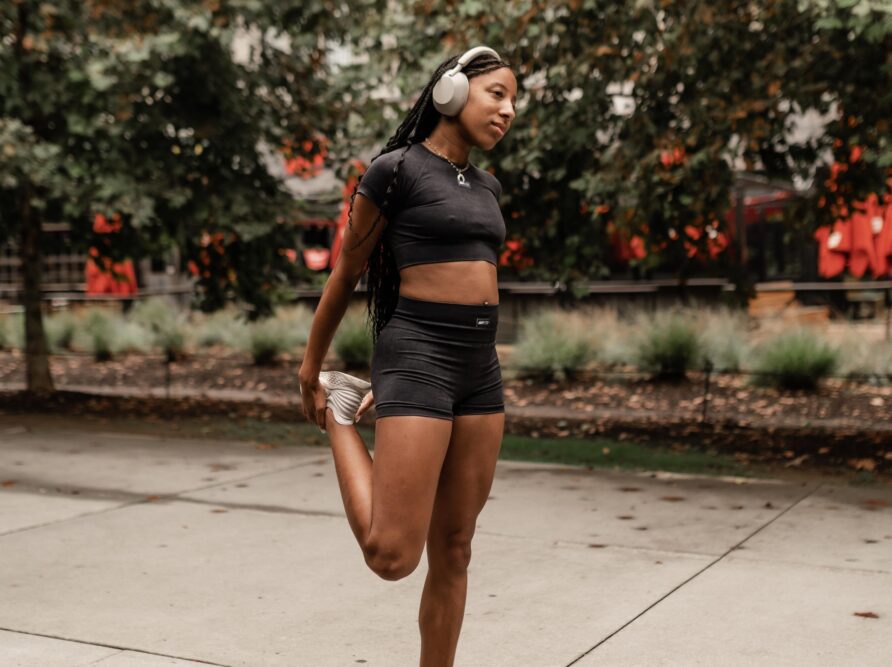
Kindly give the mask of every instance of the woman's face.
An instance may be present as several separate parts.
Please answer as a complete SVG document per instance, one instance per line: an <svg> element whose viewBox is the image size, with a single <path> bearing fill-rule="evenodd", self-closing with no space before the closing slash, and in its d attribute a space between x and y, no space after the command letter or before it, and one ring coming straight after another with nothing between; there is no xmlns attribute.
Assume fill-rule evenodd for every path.
<svg viewBox="0 0 892 667"><path fill-rule="evenodd" d="M488 150L495 146L507 133L516 114L515 110L517 91L517 80L510 68L503 67L469 79L469 93L468 100L458 117L465 130L469 135L470 142L483 150Z"/></svg>

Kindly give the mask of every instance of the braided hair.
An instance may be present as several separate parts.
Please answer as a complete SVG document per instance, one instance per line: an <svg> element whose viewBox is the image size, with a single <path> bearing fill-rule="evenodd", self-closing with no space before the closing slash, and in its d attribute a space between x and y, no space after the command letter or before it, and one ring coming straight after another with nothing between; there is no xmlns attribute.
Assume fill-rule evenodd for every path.
<svg viewBox="0 0 892 667"><path fill-rule="evenodd" d="M395 309L399 292L400 278L392 250L382 234L369 256L367 268L368 273L367 286L368 327L374 344ZM386 190L381 208L386 208L387 204L406 154L413 143L421 143L434 129L442 115L434 107L432 97L433 89L440 77L458 62L460 55L454 55L440 64L412 108L378 155L370 161L399 148L405 148L393 170L393 176ZM461 70L469 79L510 65L505 61L490 54L484 54L468 62ZM360 175L351 194L347 225L353 230L352 219L353 205L361 177ZM381 210L379 209L371 228L363 238L356 242L356 246L360 246L376 227L381 217Z"/></svg>

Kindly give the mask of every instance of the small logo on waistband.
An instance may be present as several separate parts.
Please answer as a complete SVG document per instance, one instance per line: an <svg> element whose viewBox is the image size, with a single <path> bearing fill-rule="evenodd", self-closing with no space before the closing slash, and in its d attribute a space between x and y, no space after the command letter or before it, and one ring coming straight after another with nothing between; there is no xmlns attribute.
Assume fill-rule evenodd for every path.
<svg viewBox="0 0 892 667"><path fill-rule="evenodd" d="M492 320L488 317L478 317L476 320L476 326L480 327L481 326L489 326L491 321Z"/></svg>

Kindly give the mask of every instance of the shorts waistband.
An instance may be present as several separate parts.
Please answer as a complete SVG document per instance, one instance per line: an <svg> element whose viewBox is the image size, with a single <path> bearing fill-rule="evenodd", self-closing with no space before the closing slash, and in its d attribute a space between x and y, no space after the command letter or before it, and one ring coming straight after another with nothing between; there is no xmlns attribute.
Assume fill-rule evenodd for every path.
<svg viewBox="0 0 892 667"><path fill-rule="evenodd" d="M394 316L402 316L411 319L423 319L434 323L453 324L481 330L495 331L498 321L499 304L467 304L421 300L399 294L394 314Z"/></svg>

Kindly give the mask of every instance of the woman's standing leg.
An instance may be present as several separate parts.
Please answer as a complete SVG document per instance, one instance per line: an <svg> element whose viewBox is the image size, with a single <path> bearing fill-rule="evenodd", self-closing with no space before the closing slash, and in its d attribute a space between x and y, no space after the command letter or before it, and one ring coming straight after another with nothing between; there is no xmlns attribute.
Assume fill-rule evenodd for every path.
<svg viewBox="0 0 892 667"><path fill-rule="evenodd" d="M451 438L439 479L427 541L428 571L420 604L419 621L421 636L421 667L449 667L453 665L464 614L468 578L467 571L471 556L471 541L475 531L477 518L489 496L503 435L505 417L503 413L455 416Z"/></svg>

